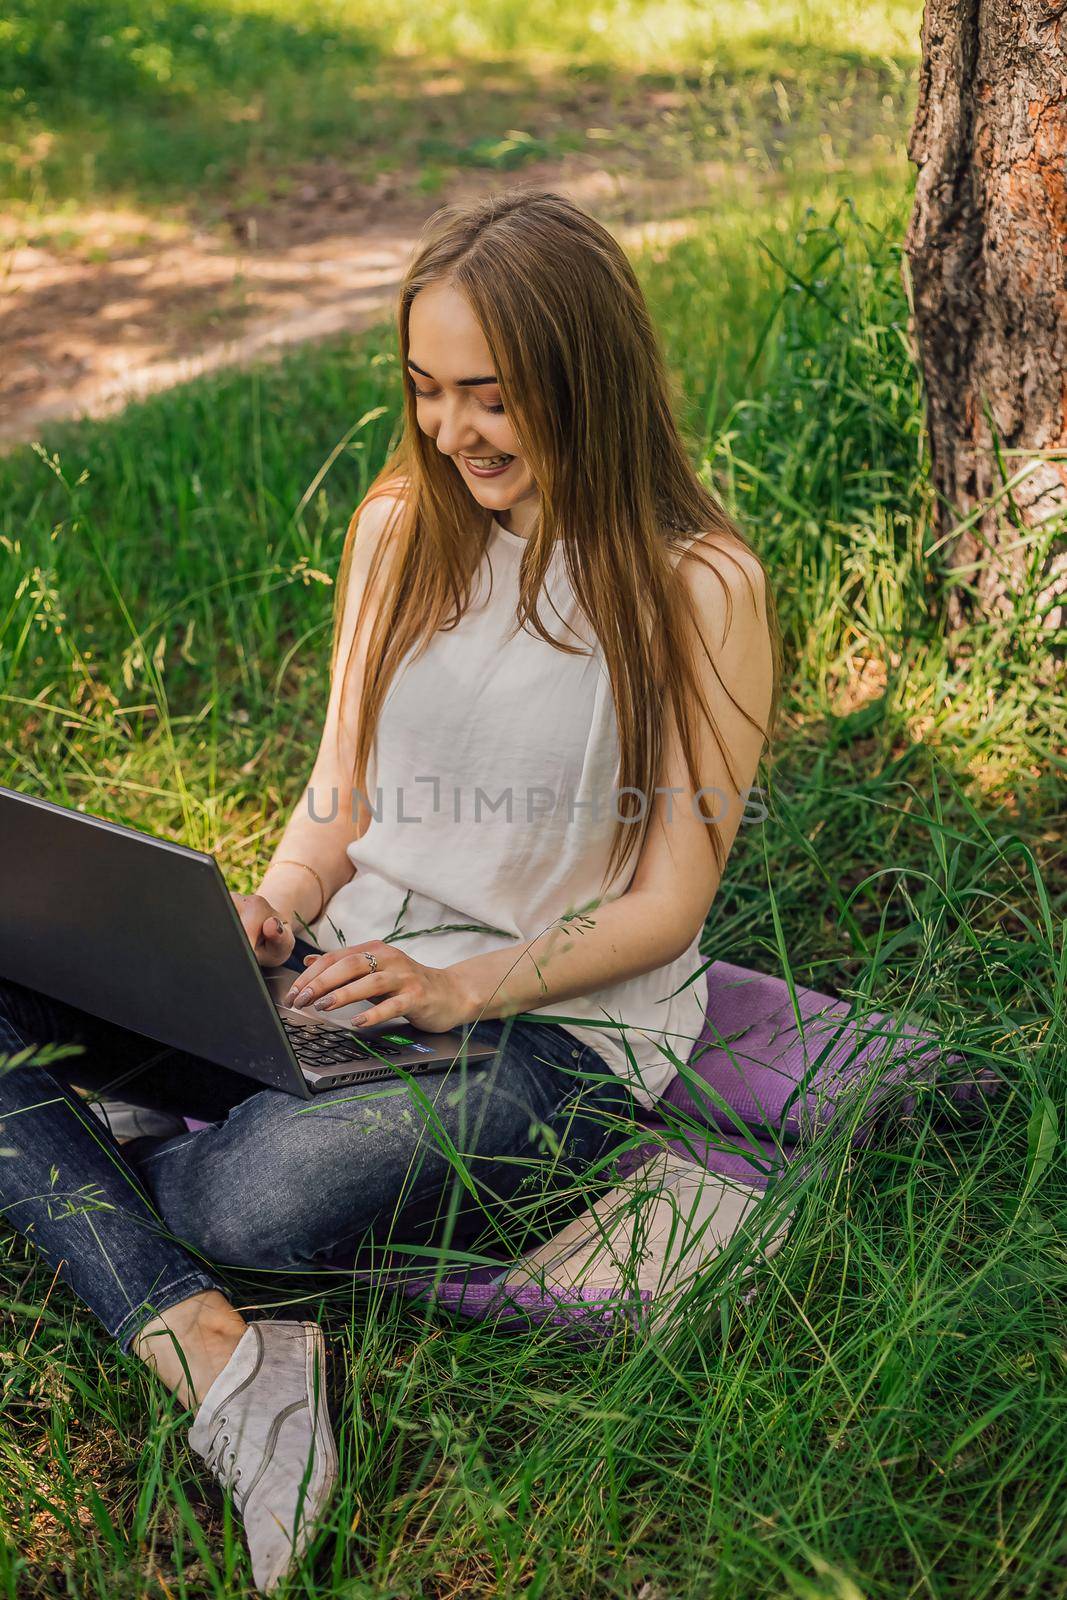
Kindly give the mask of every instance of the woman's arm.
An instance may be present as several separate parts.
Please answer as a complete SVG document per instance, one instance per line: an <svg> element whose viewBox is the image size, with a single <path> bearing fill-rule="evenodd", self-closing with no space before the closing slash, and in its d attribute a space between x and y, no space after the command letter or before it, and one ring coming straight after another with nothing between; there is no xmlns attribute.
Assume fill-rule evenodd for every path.
<svg viewBox="0 0 1067 1600"><path fill-rule="evenodd" d="M356 619L368 581L369 565L381 540L388 537L387 525L396 499L385 494L369 503L360 515L344 606L340 650L317 755L310 778L292 813L256 892L282 916L295 924L298 931L316 918L338 889L354 875L345 851L365 830L371 818L367 807L353 807L351 764L355 746L356 722L369 636L375 616L373 602L368 606L343 701L341 690L344 667L354 643ZM379 598L390 566L387 560L377 577L374 598Z"/></svg>
<svg viewBox="0 0 1067 1600"><path fill-rule="evenodd" d="M707 825L695 805L673 716L664 745L664 777L653 800L651 821L631 884L622 895L585 916L557 922L535 939L467 959L447 969L460 992L464 1021L495 1018L555 1005L667 965L684 953L703 928L720 880ZM771 704L773 663L762 568L746 551L740 551L741 570L725 556L716 563L729 593L729 609L722 585L700 562L683 560L680 570L693 595L695 615L724 686L761 728L766 727ZM698 646L700 684L732 762L734 783L703 716L698 717L697 766L702 788L720 790L729 803L709 795L710 808L718 815L724 863L741 822L747 788L753 785L764 740L731 702ZM716 546L711 536L696 542L714 557Z"/></svg>

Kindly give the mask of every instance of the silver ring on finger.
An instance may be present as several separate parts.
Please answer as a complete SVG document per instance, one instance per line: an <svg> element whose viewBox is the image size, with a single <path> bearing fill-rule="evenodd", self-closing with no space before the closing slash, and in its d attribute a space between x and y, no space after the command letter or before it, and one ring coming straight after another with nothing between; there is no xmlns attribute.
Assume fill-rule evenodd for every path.
<svg viewBox="0 0 1067 1600"><path fill-rule="evenodd" d="M376 972L378 969L378 962L376 956L370 951L364 952L369 963L372 972Z"/></svg>

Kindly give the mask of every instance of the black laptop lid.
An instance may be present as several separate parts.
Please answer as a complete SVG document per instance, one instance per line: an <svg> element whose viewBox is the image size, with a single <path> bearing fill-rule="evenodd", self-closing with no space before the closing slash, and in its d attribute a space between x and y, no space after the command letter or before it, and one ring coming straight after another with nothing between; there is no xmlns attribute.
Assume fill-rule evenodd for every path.
<svg viewBox="0 0 1067 1600"><path fill-rule="evenodd" d="M96 1015L293 1093L308 1093L289 1051L254 955L214 857L0 787L0 975Z"/></svg>

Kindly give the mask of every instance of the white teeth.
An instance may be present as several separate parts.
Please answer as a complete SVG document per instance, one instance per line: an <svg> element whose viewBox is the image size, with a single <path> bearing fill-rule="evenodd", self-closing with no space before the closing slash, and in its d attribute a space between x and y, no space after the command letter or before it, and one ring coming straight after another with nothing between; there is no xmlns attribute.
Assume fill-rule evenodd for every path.
<svg viewBox="0 0 1067 1600"><path fill-rule="evenodd" d="M469 464L477 468L486 469L486 470L503 465L513 458L509 455L501 455L490 458L466 458Z"/></svg>

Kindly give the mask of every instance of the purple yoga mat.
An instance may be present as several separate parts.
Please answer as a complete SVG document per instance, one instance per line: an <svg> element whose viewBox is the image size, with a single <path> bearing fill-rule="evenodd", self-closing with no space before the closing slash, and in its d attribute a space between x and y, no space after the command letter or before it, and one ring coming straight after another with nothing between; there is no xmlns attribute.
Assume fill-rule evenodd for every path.
<svg viewBox="0 0 1067 1600"><path fill-rule="evenodd" d="M624 1323L637 1329L646 1320L653 1297L649 1291L635 1289L626 1293L597 1289L554 1291L534 1283L506 1287L493 1281L501 1275L499 1269L465 1269L445 1274L437 1282L427 1278L403 1280L396 1285L407 1297L433 1303L452 1313L478 1321L491 1319L495 1328L505 1331L522 1331L537 1327L559 1327L573 1337L601 1339Z"/></svg>
<svg viewBox="0 0 1067 1600"><path fill-rule="evenodd" d="M947 1054L933 1035L881 1011L856 1015L847 1002L795 985L796 1008L785 980L720 961L708 967L708 996L703 1028L683 1071L674 1076L659 1104L683 1112L686 1118L736 1136L739 1120L749 1132L790 1145L820 1130L851 1098L863 1098L864 1113L857 1140L869 1137L870 1122L884 1101L903 1086L943 1083L957 1100L977 1099L984 1085L967 1068L961 1054ZM906 1113L915 1100L899 1097L900 1109Z"/></svg>

